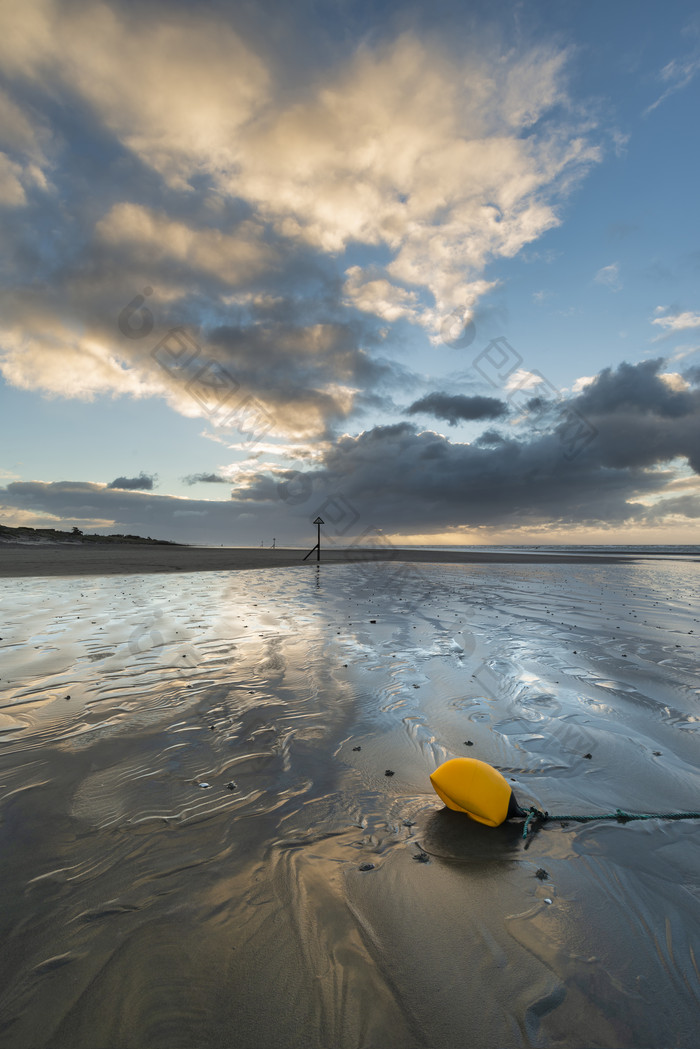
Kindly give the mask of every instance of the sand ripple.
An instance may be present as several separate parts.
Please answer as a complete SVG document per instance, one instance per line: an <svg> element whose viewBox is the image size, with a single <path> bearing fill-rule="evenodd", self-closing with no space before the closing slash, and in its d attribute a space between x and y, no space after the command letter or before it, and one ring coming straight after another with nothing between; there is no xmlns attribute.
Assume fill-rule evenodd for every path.
<svg viewBox="0 0 700 1049"><path fill-rule="evenodd" d="M699 591L696 564L607 565L374 565L172 576L32 579L7 582L0 709L0 869L5 907L0 918L0 1042L8 1049L207 1049L224 1045L259 1047L459 1046L516 1046L693 1047L700 985L693 935L700 887L697 828L694 824L547 825L524 851L517 824L491 831L442 810L427 775L450 755L475 755L500 767L521 800L558 812L697 808L700 783Z"/></svg>

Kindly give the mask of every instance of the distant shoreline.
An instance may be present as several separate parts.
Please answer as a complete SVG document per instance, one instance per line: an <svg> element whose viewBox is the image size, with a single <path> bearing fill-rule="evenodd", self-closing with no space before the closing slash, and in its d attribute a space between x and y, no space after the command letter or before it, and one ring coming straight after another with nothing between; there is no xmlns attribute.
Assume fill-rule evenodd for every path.
<svg viewBox="0 0 700 1049"><path fill-rule="evenodd" d="M0 547L0 578L22 577L172 573L243 570L266 568L311 566L317 564L314 553L304 562L301 549L216 548L159 544L66 544L2 543ZM367 563L372 561L433 564L591 564L629 563L638 558L649 558L649 554L641 551L583 554L579 553L485 551L433 550L387 547L386 549L332 548L322 550L321 564Z"/></svg>

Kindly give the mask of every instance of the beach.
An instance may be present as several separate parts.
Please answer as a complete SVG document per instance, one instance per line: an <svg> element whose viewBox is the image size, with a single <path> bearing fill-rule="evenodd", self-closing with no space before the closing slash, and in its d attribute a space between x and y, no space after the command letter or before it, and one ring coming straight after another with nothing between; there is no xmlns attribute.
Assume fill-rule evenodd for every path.
<svg viewBox="0 0 700 1049"><path fill-rule="evenodd" d="M502 771L522 805L565 814L696 811L700 794L700 569L692 560L534 554L472 557L404 551L366 560L338 550L301 564L302 550L0 548L3 606L0 730L0 872L3 886L0 1027L2 1049L278 1049L589 1047L632 1049L695 1046L700 987L697 951L700 821L547 823L524 848L521 820L491 830L446 810L430 787L429 774L450 756L478 757Z"/></svg>
<svg viewBox="0 0 700 1049"><path fill-rule="evenodd" d="M307 551L294 549L246 548L220 548L189 546L131 545L123 544L88 545L77 543L0 543L0 578L36 576L142 574L173 572L224 571L315 565L317 561L315 552L304 561ZM594 553L579 554L571 551L549 551L481 550L475 548L465 551L448 548L429 550L400 548L387 543L365 548L332 545L322 550L321 561L326 564L350 564L377 561L390 561L428 564L453 563L472 564L487 563L569 563L598 561L602 563L627 559L634 554Z"/></svg>

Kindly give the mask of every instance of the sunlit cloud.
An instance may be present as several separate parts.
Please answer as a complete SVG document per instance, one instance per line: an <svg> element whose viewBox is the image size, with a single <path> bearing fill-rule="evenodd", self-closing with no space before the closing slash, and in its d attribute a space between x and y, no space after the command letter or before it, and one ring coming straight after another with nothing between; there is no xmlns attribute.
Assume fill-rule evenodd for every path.
<svg viewBox="0 0 700 1049"><path fill-rule="evenodd" d="M163 263L172 262L179 264L185 274L194 271L219 278L223 283L238 287L258 277L274 265L276 255L272 248L263 241L263 227L252 222L242 222L232 234L225 234L216 228L197 229L139 205L123 203L113 207L107 215L96 224L97 240L107 246L126 251L129 262L138 266L139 270L157 272Z"/></svg>

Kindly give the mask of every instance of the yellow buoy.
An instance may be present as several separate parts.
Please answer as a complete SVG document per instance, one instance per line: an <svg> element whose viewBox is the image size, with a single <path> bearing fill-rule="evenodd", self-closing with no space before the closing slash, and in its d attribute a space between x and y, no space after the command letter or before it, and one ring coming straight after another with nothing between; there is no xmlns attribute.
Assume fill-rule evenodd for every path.
<svg viewBox="0 0 700 1049"><path fill-rule="evenodd" d="M491 827L497 827L511 816L522 814L511 788L501 773L483 761L465 757L449 759L430 775L432 785L438 795L448 808L465 813L472 819Z"/></svg>

